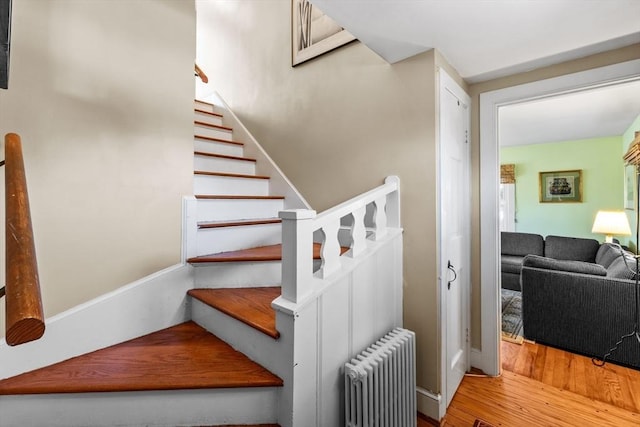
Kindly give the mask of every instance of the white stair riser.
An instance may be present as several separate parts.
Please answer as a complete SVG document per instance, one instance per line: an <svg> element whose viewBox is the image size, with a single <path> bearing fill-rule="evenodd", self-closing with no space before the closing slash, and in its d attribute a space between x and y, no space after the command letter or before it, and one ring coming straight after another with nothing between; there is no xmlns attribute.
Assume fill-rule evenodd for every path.
<svg viewBox="0 0 640 427"><path fill-rule="evenodd" d="M201 195L238 195L261 196L269 195L269 179L257 179L221 176L196 174L194 177L194 193Z"/></svg>
<svg viewBox="0 0 640 427"><path fill-rule="evenodd" d="M241 174L247 174L251 175L255 174L255 162L240 160L215 157L200 155L194 155L194 170L214 172L232 173Z"/></svg>
<svg viewBox="0 0 640 427"><path fill-rule="evenodd" d="M0 427L21 427L42 426L52 427L95 426L182 426L203 425L276 423L280 388L257 387L247 388L137 392L127 392L39 395L3 396L0 400Z"/></svg>
<svg viewBox="0 0 640 427"><path fill-rule="evenodd" d="M232 132L224 129L217 128L195 124L194 125L194 134L204 136L222 139L224 140L231 141L232 139Z"/></svg>
<svg viewBox="0 0 640 427"><path fill-rule="evenodd" d="M225 314L192 297L191 318L202 327L208 330L229 344L235 349L241 352L273 373L281 377L286 376L286 366L283 366L284 356L281 349L280 342L248 325Z"/></svg>
<svg viewBox="0 0 640 427"><path fill-rule="evenodd" d="M195 287L210 288L235 288L265 286L280 286L281 282L281 261L264 261L262 262L232 262L201 264L194 265L195 277Z"/></svg>
<svg viewBox="0 0 640 427"><path fill-rule="evenodd" d="M267 224L227 227L209 228L202 228L197 231L197 256L204 255L270 245L281 243L281 224Z"/></svg>
<svg viewBox="0 0 640 427"><path fill-rule="evenodd" d="M222 117L215 115L208 114L197 111L195 111L195 120L205 122L210 124L222 126L223 125L222 121Z"/></svg>
<svg viewBox="0 0 640 427"><path fill-rule="evenodd" d="M278 212L283 210L283 199L199 199L197 202L197 211L196 222L211 221L235 220L246 219L269 218L278 217Z"/></svg>
<svg viewBox="0 0 640 427"><path fill-rule="evenodd" d="M242 157L244 151L243 146L234 144L230 144L222 142L218 142L214 141L195 138L194 141L194 151L203 152L214 154L218 154L235 156Z"/></svg>
<svg viewBox="0 0 640 427"><path fill-rule="evenodd" d="M213 105L198 101L199 100L195 100L194 103L194 108L200 109L203 110L210 112L214 112L214 107Z"/></svg>

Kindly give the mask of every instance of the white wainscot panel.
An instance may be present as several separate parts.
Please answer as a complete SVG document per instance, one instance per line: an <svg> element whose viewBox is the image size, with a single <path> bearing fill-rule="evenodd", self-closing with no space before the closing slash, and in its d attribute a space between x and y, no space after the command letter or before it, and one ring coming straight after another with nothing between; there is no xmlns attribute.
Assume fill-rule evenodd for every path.
<svg viewBox="0 0 640 427"><path fill-rule="evenodd" d="M375 331L376 317L380 315L380 312L390 308L384 306L376 307L376 287L375 285L378 280L376 276L376 257L370 257L361 262L351 275L352 285L352 296L353 348L354 353L359 353L382 336L387 331Z"/></svg>
<svg viewBox="0 0 640 427"><path fill-rule="evenodd" d="M319 371L319 406L322 408L318 425L327 426L340 426L344 411L344 381L342 369L344 363L350 359L350 320L349 311L350 301L349 278L345 277L340 281L332 285L322 296L319 301L320 323L320 351L321 355Z"/></svg>

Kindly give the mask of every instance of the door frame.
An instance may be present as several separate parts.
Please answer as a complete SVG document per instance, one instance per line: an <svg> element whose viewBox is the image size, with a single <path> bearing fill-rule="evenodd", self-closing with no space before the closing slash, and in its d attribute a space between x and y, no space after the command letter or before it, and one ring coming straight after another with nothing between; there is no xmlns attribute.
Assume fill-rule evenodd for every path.
<svg viewBox="0 0 640 427"><path fill-rule="evenodd" d="M447 372L446 335L444 331L444 326L446 303L446 294L444 288L448 271L443 251L444 240L441 232L442 228L441 199L442 194L441 187L442 174L441 167L442 141L440 132L441 128L442 112L440 107L438 112L437 137L437 202L438 206L437 223L437 231L438 253L437 258L438 272L439 314L438 312L440 356L440 396L438 414L440 419L445 415L447 405L446 398ZM468 197L465 201L466 211L470 213L471 203L471 145L470 141L471 123L471 98L457 82L447 74L443 68L439 67L437 71L438 75L438 106L442 101L441 92L448 91L467 105L466 117L467 137L466 157L467 173L465 179L466 192ZM470 304L471 284L470 280L471 258L471 216L465 225L464 234L467 238L464 252L466 261L461 267L467 283L463 298L464 326L467 334L465 356L465 367L468 372L470 365L470 355L471 349L469 336L470 324Z"/></svg>
<svg viewBox="0 0 640 427"><path fill-rule="evenodd" d="M574 92L596 87L612 85L640 79L640 59L625 62L497 90L480 94L480 230L481 302L481 351L472 352L472 365L491 375L497 375L501 372L500 359L500 319L501 315L500 294L500 271L499 256L500 252L499 213L499 116L498 111L500 107L525 101Z"/></svg>

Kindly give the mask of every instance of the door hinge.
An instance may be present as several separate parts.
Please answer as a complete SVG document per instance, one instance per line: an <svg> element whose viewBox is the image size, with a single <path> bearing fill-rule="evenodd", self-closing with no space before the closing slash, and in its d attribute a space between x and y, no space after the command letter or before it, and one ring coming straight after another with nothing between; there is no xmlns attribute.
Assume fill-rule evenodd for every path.
<svg viewBox="0 0 640 427"><path fill-rule="evenodd" d="M470 341L469 332L469 328L467 328L465 329L466 343L469 343Z"/></svg>

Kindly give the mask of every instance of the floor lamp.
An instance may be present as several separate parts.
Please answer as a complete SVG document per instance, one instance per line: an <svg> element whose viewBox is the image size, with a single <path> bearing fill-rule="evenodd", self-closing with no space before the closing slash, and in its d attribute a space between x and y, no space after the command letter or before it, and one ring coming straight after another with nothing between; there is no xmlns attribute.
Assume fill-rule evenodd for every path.
<svg viewBox="0 0 640 427"><path fill-rule="evenodd" d="M639 284L640 278L638 273L640 262L639 263L640 241L640 131L636 131L634 139L630 145L629 149L623 158L626 166L633 166L635 171L636 185L635 191L636 239L635 243L636 247L635 264L634 304L635 314L633 331L621 336L619 340L604 355L601 359L597 358L592 359L594 363L599 366L603 366L614 351L616 351L622 343L628 339L636 339L640 345L640 297Z"/></svg>

